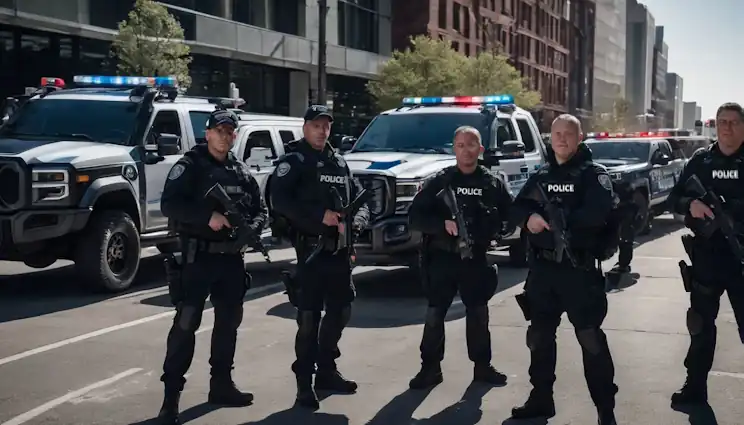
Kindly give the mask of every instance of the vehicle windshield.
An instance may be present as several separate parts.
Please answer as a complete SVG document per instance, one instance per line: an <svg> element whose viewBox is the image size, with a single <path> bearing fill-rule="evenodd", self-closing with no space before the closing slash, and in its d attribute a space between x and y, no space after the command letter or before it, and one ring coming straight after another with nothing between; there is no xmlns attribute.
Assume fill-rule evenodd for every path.
<svg viewBox="0 0 744 425"><path fill-rule="evenodd" d="M649 157L650 143L646 142L594 140L590 139L585 142L592 152L593 159L597 161L608 160L624 161L634 163L640 163L647 162Z"/></svg>
<svg viewBox="0 0 744 425"><path fill-rule="evenodd" d="M477 113L413 113L405 114L380 115L372 121L352 150L354 152L390 151L452 154L454 131L461 126L471 126L477 129L481 134L484 146L492 146L490 126L493 121L488 115ZM497 141L499 145L507 140L516 140L511 122L504 119L499 119L499 127L497 132L500 136Z"/></svg>
<svg viewBox="0 0 744 425"><path fill-rule="evenodd" d="M66 139L92 141L125 145L129 140L134 124L137 104L133 102L89 100L77 99L39 99L29 101L18 111L11 118L0 130L0 137L20 137L62 138Z"/></svg>

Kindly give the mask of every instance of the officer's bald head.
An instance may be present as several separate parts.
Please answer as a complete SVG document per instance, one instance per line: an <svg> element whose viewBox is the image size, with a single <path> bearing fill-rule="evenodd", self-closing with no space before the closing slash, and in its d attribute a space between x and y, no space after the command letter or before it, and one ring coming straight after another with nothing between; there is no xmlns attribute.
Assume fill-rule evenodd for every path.
<svg viewBox="0 0 744 425"><path fill-rule="evenodd" d="M559 163L565 162L569 159L576 153L579 144L583 136L581 123L575 116L568 114L563 114L555 118L551 126L551 147Z"/></svg>

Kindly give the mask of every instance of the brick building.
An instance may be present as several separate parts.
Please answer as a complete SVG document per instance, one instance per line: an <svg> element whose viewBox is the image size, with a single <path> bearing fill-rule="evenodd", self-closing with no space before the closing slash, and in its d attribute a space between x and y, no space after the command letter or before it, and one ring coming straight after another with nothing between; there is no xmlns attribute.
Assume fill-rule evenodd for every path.
<svg viewBox="0 0 744 425"><path fill-rule="evenodd" d="M568 93L569 41L568 0L408 0L392 2L392 45L395 50L407 47L409 37L422 34L441 37L450 40L454 48L465 55L472 55L497 43L511 59L513 64L531 83L531 88L542 93L543 106L535 114L543 130L549 129L549 124L556 115L569 111ZM479 6L482 22L479 26L475 24L477 14L472 9Z"/></svg>

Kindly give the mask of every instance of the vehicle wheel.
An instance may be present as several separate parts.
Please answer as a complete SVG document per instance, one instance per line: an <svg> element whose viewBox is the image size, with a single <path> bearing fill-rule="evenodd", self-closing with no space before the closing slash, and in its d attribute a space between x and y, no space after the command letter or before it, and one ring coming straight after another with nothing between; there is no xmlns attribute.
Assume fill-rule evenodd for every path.
<svg viewBox="0 0 744 425"><path fill-rule="evenodd" d="M634 223L634 229L636 229L636 236L649 234L651 230L651 217L649 207L649 201L643 193L639 191L635 191L633 194L633 203L638 207Z"/></svg>
<svg viewBox="0 0 744 425"><path fill-rule="evenodd" d="M156 248L158 249L160 253L164 254L168 254L172 253L177 252L180 250L180 246L178 242L170 242L166 243L156 244Z"/></svg>
<svg viewBox="0 0 744 425"><path fill-rule="evenodd" d="M118 292L128 289L131 285L137 273L140 261L140 240L138 231L132 219L128 214L118 211L104 211L94 215L83 233L75 254L75 265L79 274L91 288L98 291L113 292Z"/></svg>
<svg viewBox="0 0 744 425"><path fill-rule="evenodd" d="M523 231L520 235L520 240L516 243L509 246L509 254L510 262L513 266L518 267L526 267L528 264L529 243L527 237Z"/></svg>

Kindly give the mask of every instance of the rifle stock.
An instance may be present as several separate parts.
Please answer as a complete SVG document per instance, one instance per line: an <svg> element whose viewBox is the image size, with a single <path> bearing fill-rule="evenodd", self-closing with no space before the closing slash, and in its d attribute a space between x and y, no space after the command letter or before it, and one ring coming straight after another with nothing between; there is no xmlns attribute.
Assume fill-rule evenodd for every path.
<svg viewBox="0 0 744 425"><path fill-rule="evenodd" d="M225 216L230 223L238 252L246 246L251 246L260 251L267 262L271 262L268 250L262 242L259 234L251 229L249 224L235 202L230 197L223 186L219 183L215 183L207 192L205 197L210 197L215 199L222 205L226 212Z"/></svg>
<svg viewBox="0 0 744 425"><path fill-rule="evenodd" d="M457 241L457 246L462 259L472 259L473 257L472 246L473 248L473 242L470 237L467 224L459 207L454 190L448 185L440 191L437 195L438 198L442 199L452 215L457 225L458 232Z"/></svg>

